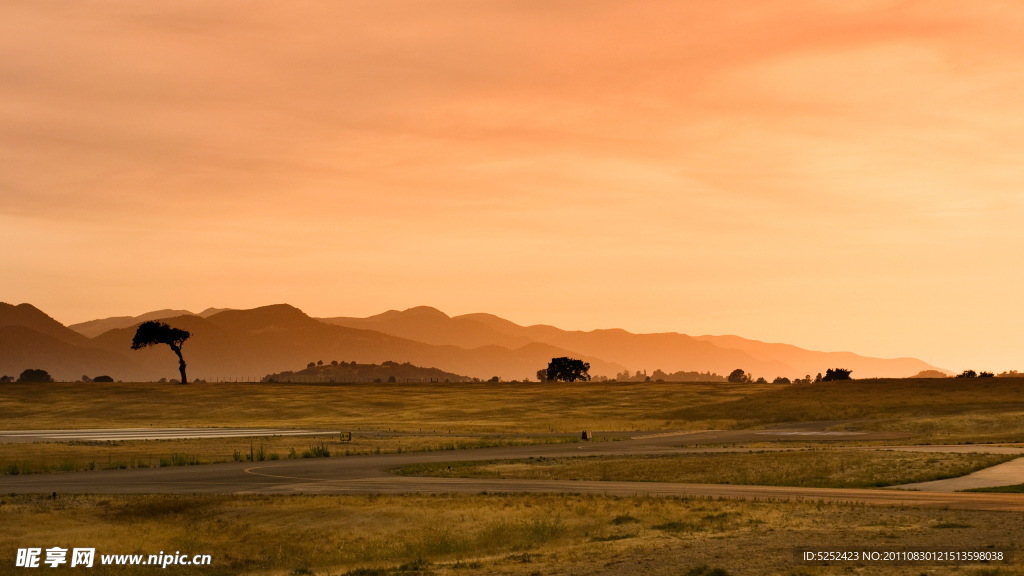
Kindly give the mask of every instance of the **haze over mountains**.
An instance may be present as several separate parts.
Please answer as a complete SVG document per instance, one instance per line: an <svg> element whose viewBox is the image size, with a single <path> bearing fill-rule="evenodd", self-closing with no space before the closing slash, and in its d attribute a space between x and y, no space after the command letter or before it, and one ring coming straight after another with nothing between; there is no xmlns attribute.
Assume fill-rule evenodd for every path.
<svg viewBox="0 0 1024 576"><path fill-rule="evenodd" d="M11 305L0 302L0 374L16 375L26 368L43 368L60 380L77 380L84 376L109 375L118 380L154 380L176 376L176 358L165 345L132 352L129 345L136 326L144 320L159 319L193 334L183 347L191 379L259 379L265 374L303 368L309 361L356 361L362 363L405 362L484 379L497 375L505 380L530 378L554 356L572 356L592 363L591 374L613 377L623 371L653 370L714 372L725 375L737 368L770 380L776 376L800 377L834 367L852 368L854 377L906 377L934 367L914 358L884 359L866 357L847 352L815 352L784 344L770 344L732 336L691 336L675 333L635 334L622 330L567 331L547 325L522 326L490 314L470 314L452 317L426 306L361 318L341 317L316 319L289 305L281 304L247 310L209 309L197 315L183 310L162 310L134 317L127 316L96 320L66 327L29 304Z"/></svg>
<svg viewBox="0 0 1024 576"><path fill-rule="evenodd" d="M86 336L92 338L113 329L137 326L141 322L152 320L157 320L181 316L196 316L207 317L219 312L227 310L226 308L209 308L198 314L185 310L164 309L147 313L137 316L123 316L100 319L69 325L69 328Z"/></svg>

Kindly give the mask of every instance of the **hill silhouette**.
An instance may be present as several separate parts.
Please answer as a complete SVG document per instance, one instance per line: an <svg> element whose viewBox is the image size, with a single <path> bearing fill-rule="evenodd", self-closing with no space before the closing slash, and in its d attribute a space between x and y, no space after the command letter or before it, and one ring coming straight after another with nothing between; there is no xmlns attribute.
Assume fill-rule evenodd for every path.
<svg viewBox="0 0 1024 576"><path fill-rule="evenodd" d="M506 379L521 379L532 375L553 357L567 354L567 351L552 346L534 344L514 350L489 345L476 349L433 345L375 331L334 325L312 318L291 305L281 304L246 310L227 310L204 318L194 315L159 319L173 326L190 331L192 336L182 349L193 375L203 379L237 378L258 380L268 374L322 360L381 364L388 361L413 364L480 378L488 378L496 375ZM176 361L168 349L153 348L132 352L147 369L146 375L160 368L169 379ZM111 352L128 351L135 326L108 331L92 340L98 347ZM622 368L594 357L593 363L606 370Z"/></svg>
<svg viewBox="0 0 1024 576"><path fill-rule="evenodd" d="M437 309L426 306L419 306L402 311L392 310L365 318L340 317L320 319L325 322L337 325L378 331L397 336L430 344L443 345L451 345L466 348L475 348L483 346L500 346L512 349L521 347L535 341L531 338L508 331L497 329L477 319L465 316L453 318Z"/></svg>
<svg viewBox="0 0 1024 576"><path fill-rule="evenodd" d="M262 381L267 382L328 383L360 382L378 382L382 383L397 382L469 382L472 378L432 368L422 368L409 363L385 362L381 364L365 364L332 361L328 363L313 365L299 371L288 371L265 375Z"/></svg>
<svg viewBox="0 0 1024 576"><path fill-rule="evenodd" d="M77 346L89 346L88 338L66 327L37 308L28 303L24 303L16 305L0 302L0 328L14 326L21 326L42 334L52 337L65 343Z"/></svg>
<svg viewBox="0 0 1024 576"><path fill-rule="evenodd" d="M112 370L123 372L136 372L141 368L123 355L102 350L90 339L66 327L30 304L23 303L16 306L0 302L0 375L16 376L23 370L30 368L46 369L57 378L65 380L77 380L83 375L96 375Z"/></svg>
<svg viewBox="0 0 1024 576"><path fill-rule="evenodd" d="M531 378L554 357L570 356L591 363L591 374L613 377L623 371L691 371L727 374L736 368L771 379L777 376L800 377L840 365L854 370L854 377L905 377L936 368L914 358L877 359L844 352L816 352L784 344L771 344L730 336L691 336L676 333L636 334L620 329L569 331L546 325L521 326L492 314L480 313L451 317L441 311L424 306L362 318L338 317L317 320L291 305L279 304L246 310L210 309L199 314L178 310L161 310L138 316L94 320L81 330L94 331L99 327L118 325L91 338L64 326L30 304L13 305L0 303L0 374L16 375L26 368L43 368L61 380L77 380L83 375L109 374L119 380L152 380L175 377L177 358L165 346L130 351L131 340L137 325L145 320L159 320L193 333L182 349L192 377L209 380L226 379L258 380L264 376L322 360L364 364L405 363L483 379L498 376L504 380Z"/></svg>
<svg viewBox="0 0 1024 576"><path fill-rule="evenodd" d="M227 309L209 308L198 314L193 313L187 310L180 310L166 309L149 312L138 316L123 316L92 320L66 326L69 328L89 338L95 337L109 330L136 326L142 322L152 320L156 320L185 315L197 315L204 318Z"/></svg>
<svg viewBox="0 0 1024 576"><path fill-rule="evenodd" d="M906 377L934 367L920 360L909 358L885 359L867 357L847 352L822 352L807 350L785 344L770 344L734 336L692 336L676 333L635 334L621 329L607 329L588 331L568 331L547 325L521 326L492 314L478 313L451 317L430 307L422 306L402 311L390 311L366 318L325 317L324 321L345 326L360 326L399 336L439 345L476 346L522 346L527 342L551 345L585 356L595 357L636 370L693 371L727 374L736 368L770 379L779 376L794 378L823 371L829 367L842 366L852 369L855 377Z"/></svg>

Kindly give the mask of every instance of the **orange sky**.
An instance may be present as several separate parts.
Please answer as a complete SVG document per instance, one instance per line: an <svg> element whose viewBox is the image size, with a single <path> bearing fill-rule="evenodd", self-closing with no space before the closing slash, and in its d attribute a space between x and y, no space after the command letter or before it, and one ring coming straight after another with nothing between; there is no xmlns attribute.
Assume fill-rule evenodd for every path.
<svg viewBox="0 0 1024 576"><path fill-rule="evenodd" d="M451 314L489 311L523 324L545 322L568 328L725 334L882 356L915 356L953 371L1024 369L1020 300L1024 174L1024 6L1017 2L759 1L674 2L546 1L140 2L110 1L0 3L0 260L2 301L32 303L65 323L163 308L248 307L287 301L314 315L365 315L427 303Z"/></svg>

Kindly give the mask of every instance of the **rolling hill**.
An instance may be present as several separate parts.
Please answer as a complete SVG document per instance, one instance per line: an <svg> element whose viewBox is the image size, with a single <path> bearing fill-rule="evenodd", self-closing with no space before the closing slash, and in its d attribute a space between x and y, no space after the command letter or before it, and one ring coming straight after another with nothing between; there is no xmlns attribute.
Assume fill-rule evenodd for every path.
<svg viewBox="0 0 1024 576"><path fill-rule="evenodd" d="M25 369L42 368L61 380L78 380L83 375L95 376L102 374L139 372L141 367L125 356L103 350L92 340L66 327L30 304L23 303L16 306L0 302L0 374L16 377Z"/></svg>
<svg viewBox="0 0 1024 576"><path fill-rule="evenodd" d="M526 342L546 344L627 367L631 370L698 371L726 375L736 368L770 380L776 376L795 378L822 372L830 367L844 367L854 370L854 377L906 377L934 367L920 360L909 358L885 359L867 357L847 352L823 352L807 350L785 344L771 344L734 336L692 336L676 333L636 334L620 329L569 331L546 325L522 326L490 314L478 313L452 317L432 308L422 306L402 311L390 311L366 318L323 318L325 322L345 326L369 328L394 335L439 345L476 346L522 346Z"/></svg>
<svg viewBox="0 0 1024 576"><path fill-rule="evenodd" d="M322 322L289 305L281 304L246 310L224 310L205 317L189 314L160 318L158 313L143 315L191 332L192 336L182 347L190 378L258 380L266 374L302 368L309 362L333 360L364 363L407 362L420 366L484 379L496 376L509 380L531 377L553 357L574 353L551 345L533 343L514 349L497 346L484 346L472 349L449 345L434 345L370 330L345 327ZM170 379L176 376L176 358L167 346L159 346L133 351L129 347L137 324L111 329L91 339L69 329L29 305L7 306L13 312L7 313L9 330L20 330L24 333L0 340L0 373L15 376L26 368L43 368L61 380L77 380L84 374L93 376L100 372L121 380L153 380L163 377ZM586 357L596 369L608 373L624 368L598 358ZM36 335L56 335L40 338Z"/></svg>
<svg viewBox="0 0 1024 576"><path fill-rule="evenodd" d="M531 378L553 357L570 356L592 363L591 374L613 377L623 371L652 370L713 372L724 375L736 368L771 379L777 376L800 377L834 367L852 368L855 377L905 377L936 368L913 358L883 359L866 357L847 352L818 352L783 344L772 344L731 336L691 336L677 333L635 334L620 329L569 331L546 325L521 326L492 314L477 313L452 317L426 305L402 311L393 310L365 318L339 317L316 319L289 305L279 304L246 310L210 309L200 314L179 310L161 310L138 316L101 319L75 325L78 331L66 327L29 304L0 304L0 373L15 376L26 368L43 368L60 380L77 380L83 375L108 374L119 380L151 380L176 377L176 358L165 345L132 352L129 346L136 327L143 320L158 319L193 333L183 348L191 378L257 380L270 373L301 369L310 362L407 363L483 379L498 376L505 380Z"/></svg>
<svg viewBox="0 0 1024 576"><path fill-rule="evenodd" d="M209 308L197 314L184 310L167 309L155 311L136 316L123 316L98 319L70 325L68 328L90 338L95 337L109 330L136 326L143 321L156 320L186 315L196 315L204 318L228 309Z"/></svg>

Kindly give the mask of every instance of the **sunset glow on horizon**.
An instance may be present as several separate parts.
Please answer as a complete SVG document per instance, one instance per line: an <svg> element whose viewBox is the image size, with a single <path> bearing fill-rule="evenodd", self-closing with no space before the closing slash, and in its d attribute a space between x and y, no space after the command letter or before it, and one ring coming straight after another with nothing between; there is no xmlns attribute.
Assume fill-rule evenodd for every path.
<svg viewBox="0 0 1024 576"><path fill-rule="evenodd" d="M571 329L621 328L635 332L722 334L881 357L912 356L949 370L1024 370L1020 255L1024 250L1024 42L1024 6L1007 2L680 2L650 5L621 2L411 1L147 3L112 1L13 3L0 6L0 238L1 302L29 302L65 324L167 308L248 307L287 302L314 316L362 316L427 304L452 315L486 311L524 325L543 323Z"/></svg>

